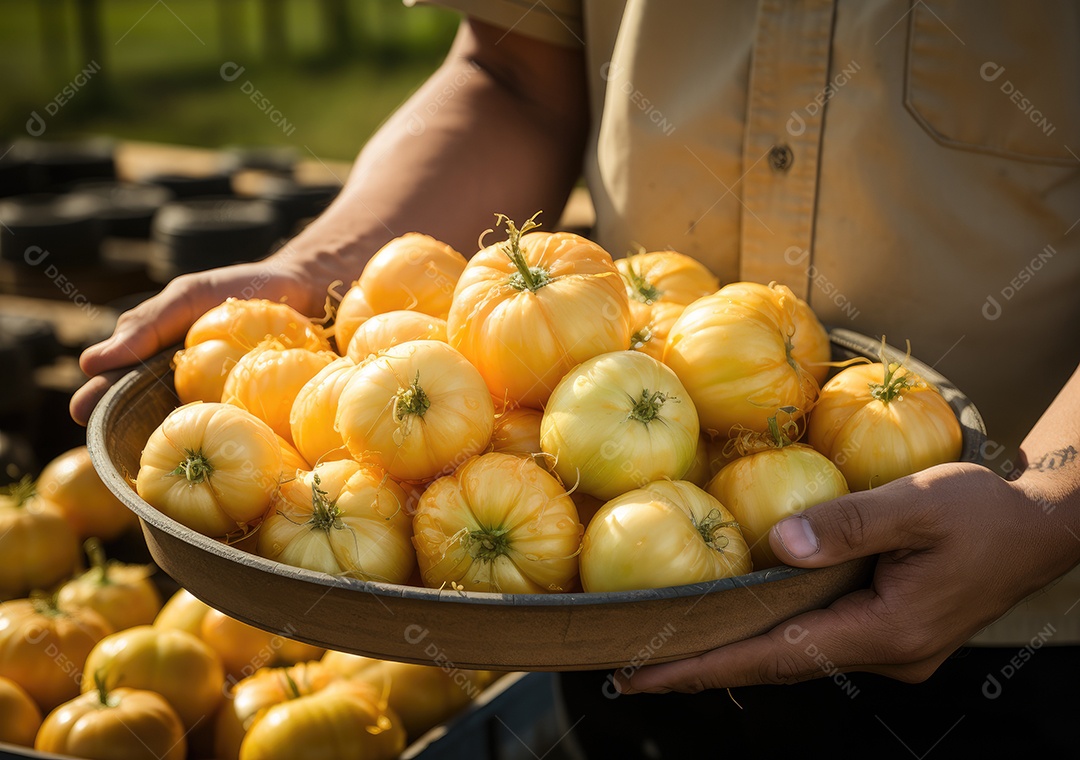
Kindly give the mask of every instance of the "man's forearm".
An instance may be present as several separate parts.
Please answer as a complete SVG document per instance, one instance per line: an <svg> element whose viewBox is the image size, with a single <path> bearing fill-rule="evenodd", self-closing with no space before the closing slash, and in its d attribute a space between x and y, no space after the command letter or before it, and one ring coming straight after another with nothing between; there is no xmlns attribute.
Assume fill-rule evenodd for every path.
<svg viewBox="0 0 1080 760"><path fill-rule="evenodd" d="M453 245L468 256L475 251L478 234L494 224L495 211L520 220L542 209L548 226L554 223L579 173L587 128L587 112L583 65L580 54L465 21L445 63L378 131L363 149L340 196L320 218L292 241L284 255L298 255L326 272L326 278L348 282L357 277L367 259L387 240L410 231L424 232Z"/></svg>

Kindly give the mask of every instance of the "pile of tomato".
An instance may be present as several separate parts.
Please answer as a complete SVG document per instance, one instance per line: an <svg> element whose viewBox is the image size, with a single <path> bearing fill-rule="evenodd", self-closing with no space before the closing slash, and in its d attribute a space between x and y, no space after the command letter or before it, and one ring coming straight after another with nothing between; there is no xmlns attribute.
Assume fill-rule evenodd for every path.
<svg viewBox="0 0 1080 760"><path fill-rule="evenodd" d="M313 570L372 581L508 593L619 591L707 581L777 564L767 537L776 520L820 502L960 457L961 428L938 390L899 363L831 364L828 334L807 304L782 285L739 282L723 285L701 264L674 251L646 252L616 261L597 244L571 233L537 231L535 217L520 227L500 215L507 236L467 259L448 245L418 232L398 237L376 253L327 319L313 322L283 303L230 299L196 321L175 359L175 384L181 404L147 441L135 486L145 501L196 531L232 540L242 537L263 557Z"/></svg>
<svg viewBox="0 0 1080 760"><path fill-rule="evenodd" d="M24 481L0 495L0 741L79 758L170 760L211 757L223 760L329 756L398 757L408 742L455 714L495 679L493 673L382 661L319 648L289 638L296 631L265 632L212 608L182 589L164 601L152 567L106 559L102 545L122 545L127 532L136 527L134 515L108 491L93 469L85 446L50 461L35 483Z"/></svg>

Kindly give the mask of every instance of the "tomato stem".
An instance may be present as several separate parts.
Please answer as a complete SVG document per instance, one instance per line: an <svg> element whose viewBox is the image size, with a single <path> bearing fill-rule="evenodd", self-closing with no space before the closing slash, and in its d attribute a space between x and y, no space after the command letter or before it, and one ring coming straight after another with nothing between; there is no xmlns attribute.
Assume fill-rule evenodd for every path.
<svg viewBox="0 0 1080 760"><path fill-rule="evenodd" d="M497 224L505 224L507 228L507 240L503 245L503 251L518 270L510 275L509 284L516 290L527 290L535 292L550 282L551 278L547 271L540 267L533 267L529 266L520 246L521 237L526 233L542 226L534 220L542 212L538 211L518 229L513 221L505 215L496 213Z"/></svg>
<svg viewBox="0 0 1080 760"><path fill-rule="evenodd" d="M115 707L117 703L116 699L110 699L110 690L107 683L105 669L102 668L95 671L93 675L95 691L98 697L98 704L99 708L106 708Z"/></svg>
<svg viewBox="0 0 1080 760"><path fill-rule="evenodd" d="M501 528L489 530L477 530L469 532L464 538L467 543L471 556L475 559L491 563L500 557L509 554L510 541L507 535L509 529Z"/></svg>
<svg viewBox="0 0 1080 760"><path fill-rule="evenodd" d="M201 450L197 451L185 450L186 458L169 474L175 476L184 476L189 485L196 485L208 480L214 471L213 466Z"/></svg>
<svg viewBox="0 0 1080 760"><path fill-rule="evenodd" d="M734 520L724 520L719 510L713 508L701 522L696 524L697 529L707 545L716 551L723 553L729 543L729 537L722 535L716 535L725 528L738 528L738 522Z"/></svg>
<svg viewBox="0 0 1080 760"><path fill-rule="evenodd" d="M663 406L669 399L678 403L678 399L667 395L660 391L651 392L647 389L643 389L641 396L635 403L627 417L647 425L658 417Z"/></svg>
<svg viewBox="0 0 1080 760"><path fill-rule="evenodd" d="M345 527L341 519L342 511L337 505L335 500L328 499L328 492L320 487L322 481L316 473L313 477L312 494L312 516L308 523L312 530L322 530L328 533L332 529L341 530Z"/></svg>
<svg viewBox="0 0 1080 760"><path fill-rule="evenodd" d="M14 507L19 508L24 507L36 494L36 486L30 475L24 475L17 483L13 483L7 486L0 492L12 499Z"/></svg>
<svg viewBox="0 0 1080 760"><path fill-rule="evenodd" d="M643 277L639 270L635 270L633 262L635 257L626 257L626 264L627 273L623 275L630 288L632 298L648 305L653 304L661 298L663 292Z"/></svg>
<svg viewBox="0 0 1080 760"><path fill-rule="evenodd" d="M95 537L90 537L84 543L84 549L91 563L91 567L89 572L93 574L94 582L101 586L107 585L111 582L108 573L108 565L105 553L100 541Z"/></svg>
<svg viewBox="0 0 1080 760"><path fill-rule="evenodd" d="M654 335L651 326L646 326L632 334L630 341L630 349L638 349L643 347L654 338Z"/></svg>
<svg viewBox="0 0 1080 760"><path fill-rule="evenodd" d="M396 398L394 409L394 419L399 422L409 415L424 416L432 403L419 383L419 371L414 380L408 387L399 389Z"/></svg>

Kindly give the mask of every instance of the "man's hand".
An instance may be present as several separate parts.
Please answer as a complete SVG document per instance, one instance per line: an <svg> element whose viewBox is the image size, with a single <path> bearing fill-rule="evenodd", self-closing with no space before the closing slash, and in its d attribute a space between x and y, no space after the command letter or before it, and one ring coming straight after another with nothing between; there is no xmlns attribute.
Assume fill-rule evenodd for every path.
<svg viewBox="0 0 1080 760"><path fill-rule="evenodd" d="M871 588L847 595L825 609L802 614L757 637L720 648L688 660L643 668L627 679L616 678L621 692L696 692L706 689L796 682L829 675L819 663L823 655L839 672L867 671L909 682L924 681L954 650L1025 597L1059 577L1080 558L1080 539L1070 510L1043 510L1046 504L1026 481L1007 482L982 466L947 463L870 491L853 494L817 506L777 524L770 535L771 546L783 563L809 568L833 565L857 557L880 554Z"/></svg>
<svg viewBox="0 0 1080 760"><path fill-rule="evenodd" d="M268 261L229 267L180 277L170 282L161 293L121 315L113 335L106 340L86 349L80 357L81 368L91 379L71 397L70 414L76 422L85 425L97 403L112 384L129 369L140 364L171 345L182 342L188 328L198 317L230 296L240 296L257 288L257 297L285 301L304 314L320 316L322 303L319 299L330 281L317 285L310 278L290 267L278 266Z"/></svg>

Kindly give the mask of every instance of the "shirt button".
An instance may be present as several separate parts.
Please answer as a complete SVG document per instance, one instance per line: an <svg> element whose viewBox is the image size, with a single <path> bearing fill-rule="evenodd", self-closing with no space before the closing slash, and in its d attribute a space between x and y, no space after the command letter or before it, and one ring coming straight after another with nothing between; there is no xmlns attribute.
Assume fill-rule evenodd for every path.
<svg viewBox="0 0 1080 760"><path fill-rule="evenodd" d="M789 146L785 144L773 146L768 155L770 165L774 171L781 172L785 172L789 170L793 162L793 153Z"/></svg>

